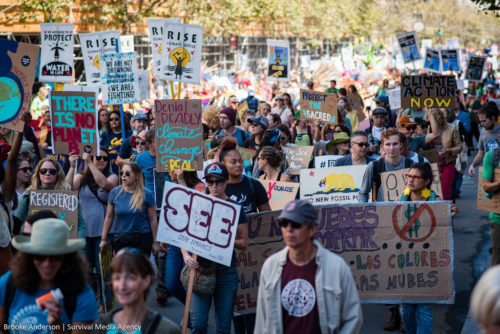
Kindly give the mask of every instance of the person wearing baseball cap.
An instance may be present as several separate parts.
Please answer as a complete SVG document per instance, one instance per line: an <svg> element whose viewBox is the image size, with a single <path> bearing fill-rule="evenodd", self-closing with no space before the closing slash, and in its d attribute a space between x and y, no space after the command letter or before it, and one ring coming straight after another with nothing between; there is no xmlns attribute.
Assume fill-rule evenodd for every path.
<svg viewBox="0 0 500 334"><path fill-rule="evenodd" d="M373 99L376 104L376 108L382 108L386 109L387 113L387 119L386 117L385 127L387 128L394 127L396 126L397 114L393 111L391 109L389 103L389 99L387 95L381 95Z"/></svg>
<svg viewBox="0 0 500 334"><path fill-rule="evenodd" d="M214 137L217 135L222 135L223 137L230 136L234 137L237 140L238 146L243 147L245 142L250 136L247 132L241 129L236 127L236 119L237 111L230 107L226 107L220 111L219 119L220 123L222 129L215 132Z"/></svg>
<svg viewBox="0 0 500 334"><path fill-rule="evenodd" d="M136 158L137 154L136 150L133 148L131 142L132 138L136 136L143 131L148 130L149 120L148 116L144 113L137 113L132 119L133 135L125 139L125 140L121 146L116 162L117 166L123 166L125 163L133 161Z"/></svg>
<svg viewBox="0 0 500 334"><path fill-rule="evenodd" d="M398 129L401 133L405 135L408 143L408 150L412 152L418 153L420 149L424 149L425 145L428 144L439 136L439 132L436 126L433 114L426 108L424 108L425 115L430 121L432 132L428 133L424 136L414 136L416 130L418 125L414 117L410 115L406 115L400 116L398 123Z"/></svg>
<svg viewBox="0 0 500 334"><path fill-rule="evenodd" d="M247 120L250 125L249 130L251 137L245 141L244 146L246 148L256 149L257 151L261 147L264 131L268 129L269 126L269 122L266 116L258 115L258 116L251 118Z"/></svg>
<svg viewBox="0 0 500 334"><path fill-rule="evenodd" d="M371 125L365 131L368 137L369 148L368 149L367 155L372 156L374 159L380 155L379 148L380 150L381 136L382 132L386 130L385 124L387 117L387 109L380 107L376 107L372 112Z"/></svg>
<svg viewBox="0 0 500 334"><path fill-rule="evenodd" d="M362 312L356 286L349 267L341 257L324 248L314 238L318 228L318 217L317 210L310 202L303 200L295 200L286 204L277 221L282 233L286 247L271 256L265 261L261 271L257 301L256 327L263 333L286 333L299 326L304 333L324 333L328 332L343 333L359 333L362 323ZM341 301L335 296L342 295ZM280 314L282 309L281 315L276 318L276 314Z"/></svg>

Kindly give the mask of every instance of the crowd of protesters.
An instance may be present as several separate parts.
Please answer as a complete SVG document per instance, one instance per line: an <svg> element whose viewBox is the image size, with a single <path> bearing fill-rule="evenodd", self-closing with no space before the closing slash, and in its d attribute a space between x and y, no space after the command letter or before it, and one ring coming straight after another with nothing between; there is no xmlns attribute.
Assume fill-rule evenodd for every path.
<svg viewBox="0 0 500 334"><path fill-rule="evenodd" d="M194 293L191 299L189 325L193 333L207 333L209 308L214 302L217 333L230 333L233 325L236 333L321 333L358 333L362 324L361 307L352 275L346 263L313 239L318 221L316 210L309 202L297 200L287 204L278 219L286 247L266 261L261 273L256 313L242 315L233 312L238 285L237 260L234 252L229 268L194 255L182 249L157 242L158 221L164 182L174 182L242 206L235 243L235 249L244 250L248 247L248 214L271 211L266 191L258 179L287 182L300 182L298 175L289 170L283 147L314 146L314 155L337 155L336 166L367 165L359 196L361 202L384 201L380 173L408 168L408 189L399 201L457 200L464 175L474 176L476 167L483 163L482 177L487 194L500 193L500 181L493 179L494 167L500 167L500 137L498 84L494 76L482 83L474 83L457 93L455 109L391 109L388 90L399 86L398 77L387 76L374 90L354 80L333 78L323 85L328 93L337 94L338 123L332 125L300 118L298 85L275 85L257 90L248 82L235 77L235 86L205 84L198 88L185 87L182 98L201 99L204 105L203 118L204 139L210 144L201 172L174 170L169 173L156 172L154 98L166 98L164 82L155 79L150 99L126 107L124 112L110 106L100 106L98 122L101 149L98 156L72 154L57 159L51 153L51 124L46 85L41 87L33 100L30 113L23 116L26 124L22 133L0 128L0 205L0 324L41 326L57 334L72 327L74 333L178 333L179 326L148 309L145 302L153 282L157 282L156 301L164 306L170 294L185 304L186 291L182 278L188 269L215 276L215 285L210 294ZM72 190L78 192L78 238L70 240L64 222L43 211L30 216L30 192L37 190ZM432 333L432 304L388 305L390 320L382 327L389 331L400 330L409 333ZM99 251L109 245L113 250L111 286L120 306L105 314L109 307L104 302L105 289L101 281ZM490 213L493 264L500 264L500 214ZM443 198L430 189L434 177L429 162L421 152L436 151ZM39 298L58 288L65 298L38 302ZM255 158L249 163L244 161L237 147L255 150ZM484 319L480 301L472 299L475 312ZM306 291L315 298L299 305L300 299ZM309 81L307 88L321 90L317 81ZM155 255L156 271L148 259ZM458 208L451 204L452 215L458 214ZM467 158L475 153L471 163L467 169ZM107 328L89 326L94 322ZM485 320L485 326L492 326L491 320ZM237 111L246 102L246 110ZM309 167L315 168L312 158Z"/></svg>

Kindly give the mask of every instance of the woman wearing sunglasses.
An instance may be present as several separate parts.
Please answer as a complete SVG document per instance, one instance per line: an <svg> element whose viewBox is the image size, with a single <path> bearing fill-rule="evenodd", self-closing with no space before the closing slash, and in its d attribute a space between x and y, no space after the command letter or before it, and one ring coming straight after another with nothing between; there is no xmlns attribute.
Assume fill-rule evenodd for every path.
<svg viewBox="0 0 500 334"><path fill-rule="evenodd" d="M12 241L12 245L18 252L11 263L11 271L0 277L0 324L3 329L5 324L22 329L12 332L62 333L68 331L68 325L75 326L71 333L90 333L90 324L97 319L98 315L93 291L87 283L87 264L84 257L77 252L85 247L85 239L69 240L67 224L62 220L51 218L38 220L33 226L31 236L16 236ZM57 289L62 293L62 298L39 298ZM50 324L52 331L48 329L34 330L21 330L30 326L38 326L47 328Z"/></svg>
<svg viewBox="0 0 500 334"><path fill-rule="evenodd" d="M128 162L122 168L121 177L122 185L116 187L112 189L108 199L107 212L104 223L103 230L99 247L102 249L108 242L109 233L112 227L114 232L113 241L113 247L115 251L119 250L126 247L133 247L138 248L144 253L149 255L152 249L155 254L159 251L159 243L155 241L158 227L157 221L155 197L153 193L144 187L144 178L140 166L134 162Z"/></svg>
<svg viewBox="0 0 500 334"><path fill-rule="evenodd" d="M416 163L410 167L408 174L405 175L407 182L407 186L402 194L401 201L436 201L436 193L430 189L433 179L432 169L429 163ZM402 311L403 323L407 334L426 333L432 333L433 318L432 309L432 304L403 304ZM456 215L459 211L453 203L450 207L452 216ZM395 309L390 312L396 312L399 310Z"/></svg>
<svg viewBox="0 0 500 334"><path fill-rule="evenodd" d="M30 163L27 159L21 158L17 158L17 174L16 185L17 203L13 207L17 205L23 196L26 190L30 183L31 178L33 169ZM12 214L15 215L15 210L12 210Z"/></svg>
<svg viewBox="0 0 500 334"><path fill-rule="evenodd" d="M116 187L118 183L118 177L111 172L109 156L108 150L101 146L99 156L92 157L89 153L83 153L82 158L85 162L87 167L82 173L75 174L75 166L79 156L73 153L69 155L70 167L65 180L67 181L73 191L78 191L83 217L86 223L86 229L85 233L86 241L85 253L93 273L94 267L96 273L94 280L94 285L102 297L103 293L100 277L99 247L106 213L109 194L112 188Z"/></svg>
<svg viewBox="0 0 500 334"><path fill-rule="evenodd" d="M116 160L122 144L123 144L123 138L129 138L133 134L130 128L130 122L128 116L124 114L125 135L122 137L122 132L120 115L120 111L112 111L109 116L109 126L107 130L103 132L100 136L100 145L108 149L111 159L112 167L114 173L118 173L118 165L116 164Z"/></svg>

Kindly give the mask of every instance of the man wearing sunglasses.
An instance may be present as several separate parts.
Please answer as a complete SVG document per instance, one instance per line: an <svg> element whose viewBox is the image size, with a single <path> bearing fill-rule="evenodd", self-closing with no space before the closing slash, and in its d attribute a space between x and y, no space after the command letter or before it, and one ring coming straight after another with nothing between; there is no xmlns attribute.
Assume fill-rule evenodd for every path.
<svg viewBox="0 0 500 334"><path fill-rule="evenodd" d="M256 327L262 333L358 333L362 324L362 312L356 287L350 269L341 257L325 249L313 238L317 230L318 218L317 211L309 201L299 200L288 202L277 220L281 230L286 247L266 260L261 271L260 278L257 305Z"/></svg>
<svg viewBox="0 0 500 334"><path fill-rule="evenodd" d="M369 145L368 138L367 134L361 130L353 132L350 139L351 143L351 153L346 156L340 158L336 160L335 166L365 165L374 160L373 158L367 155Z"/></svg>

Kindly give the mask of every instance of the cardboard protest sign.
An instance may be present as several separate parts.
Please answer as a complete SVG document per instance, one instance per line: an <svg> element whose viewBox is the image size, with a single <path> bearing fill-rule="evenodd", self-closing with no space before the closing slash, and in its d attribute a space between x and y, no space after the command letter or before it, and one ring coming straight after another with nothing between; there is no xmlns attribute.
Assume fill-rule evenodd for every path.
<svg viewBox="0 0 500 334"><path fill-rule="evenodd" d="M459 58L459 50L457 49L444 49L440 51L440 53L442 66L442 70L445 71L454 71L458 72L461 71L460 63Z"/></svg>
<svg viewBox="0 0 500 334"><path fill-rule="evenodd" d="M314 150L314 146L286 146L281 148L285 154L286 161L288 170L288 174L293 175L297 175L300 173L299 170L308 167Z"/></svg>
<svg viewBox="0 0 500 334"><path fill-rule="evenodd" d="M125 52L123 53L130 52L134 52L135 50L134 39L134 35L123 35L125 36L120 36L119 40L120 44L120 52Z"/></svg>
<svg viewBox="0 0 500 334"><path fill-rule="evenodd" d="M456 79L454 75L412 75L414 76L404 75L401 78L402 87L401 88L401 104L402 108L423 108L427 106L429 108L454 108L456 100Z"/></svg>
<svg viewBox="0 0 500 334"><path fill-rule="evenodd" d="M237 148L242 158L244 167L244 171L251 170L253 160L256 154L256 150L240 147L238 146Z"/></svg>
<svg viewBox="0 0 500 334"><path fill-rule="evenodd" d="M40 23L41 35L41 44L40 71L39 80L45 82L73 82L73 58L74 44L73 23Z"/></svg>
<svg viewBox="0 0 500 334"><path fill-rule="evenodd" d="M342 157L344 157L340 155L326 155L322 156L316 156L314 157L315 161L315 167L318 168L326 168L335 167L335 164L336 160Z"/></svg>
<svg viewBox="0 0 500 334"><path fill-rule="evenodd" d="M358 94L352 93L348 93L347 96L350 100L352 103L352 108L357 111L357 115L360 122L367 118L364 112L363 101L360 95Z"/></svg>
<svg viewBox="0 0 500 334"><path fill-rule="evenodd" d="M105 54L101 56L100 67L102 92L103 105L111 105L140 102L140 95L137 77L137 61L135 52L131 52L129 53L115 53Z"/></svg>
<svg viewBox="0 0 500 334"><path fill-rule="evenodd" d="M230 267L241 206L230 202L224 201L183 186L166 181L163 195L162 208L158 230L157 241L163 242L181 248L210 260Z"/></svg>
<svg viewBox="0 0 500 334"><path fill-rule="evenodd" d="M427 48L426 51L424 62L424 68L429 71L432 72L439 73L441 69L440 66L440 53L437 49Z"/></svg>
<svg viewBox="0 0 500 334"><path fill-rule="evenodd" d="M39 50L39 46L25 43L20 43L10 40L0 39L0 126L13 130L19 131L23 131L24 123L20 118L24 113L30 110L32 86L34 81L38 58Z"/></svg>
<svg viewBox="0 0 500 334"><path fill-rule="evenodd" d="M338 124L337 103L337 95L334 93L327 93L316 91L301 89L300 92L300 115L301 119L312 120L318 120L325 123L334 124Z"/></svg>
<svg viewBox="0 0 500 334"><path fill-rule="evenodd" d="M30 190L29 209L28 215L30 215L41 210L49 210L55 213L58 218L65 221L68 225L69 238L73 239L78 237L78 193L73 191L57 190Z"/></svg>
<svg viewBox="0 0 500 334"><path fill-rule="evenodd" d="M389 89L387 93L389 100L389 104L392 110L393 109L397 109L401 108L401 89L402 88L399 87L395 88L390 90Z"/></svg>
<svg viewBox="0 0 500 334"><path fill-rule="evenodd" d="M50 110L52 122L52 138L53 152L61 154L69 154L74 151L76 154L89 153L92 155L99 154L98 107L97 94L92 92L51 91L49 96L50 98Z"/></svg>
<svg viewBox="0 0 500 334"><path fill-rule="evenodd" d="M316 205L331 203L359 203L358 194L360 190L363 178L367 165L355 165L351 166L344 166L329 168L301 169L300 174L300 199L307 200Z"/></svg>
<svg viewBox="0 0 500 334"><path fill-rule="evenodd" d="M267 39L268 59L268 63L267 80L280 81L285 81L285 82L290 80L290 45L288 40L273 40Z"/></svg>
<svg viewBox="0 0 500 334"><path fill-rule="evenodd" d="M402 195L407 184L407 181L405 175L409 173L410 168L381 173L381 183L385 201L399 201ZM433 174L433 181L431 185L431 189L436 193L438 201L443 199L439 170L436 163L431 163L431 166Z"/></svg>
<svg viewBox="0 0 500 334"><path fill-rule="evenodd" d="M119 50L118 45L120 38L120 29L100 32L79 34L80 43L84 65L87 85L100 85L101 81L100 58L102 54L111 53L117 53Z"/></svg>
<svg viewBox="0 0 500 334"><path fill-rule="evenodd" d="M300 185L299 183L289 182L272 181L266 180L259 180L262 184L267 193L271 210L282 210L287 203L295 199Z"/></svg>
<svg viewBox="0 0 500 334"><path fill-rule="evenodd" d="M465 79L473 81L481 81L483 74L485 70L487 57L470 55L467 66L466 72Z"/></svg>
<svg viewBox="0 0 500 334"><path fill-rule="evenodd" d="M201 104L201 100L155 100L155 124L156 134L155 138L156 152L156 167L158 172L167 172L180 168L187 171L202 170L203 166L203 133L201 119L202 111Z"/></svg>
<svg viewBox="0 0 500 334"><path fill-rule="evenodd" d="M140 94L140 98L143 99L149 99L150 97L150 88L149 71L147 70L137 70L137 75Z"/></svg>
<svg viewBox="0 0 500 334"><path fill-rule="evenodd" d="M437 163L438 161L439 155L436 149L429 149L431 150L427 150L418 152L418 154L419 154L426 158L429 162L430 163Z"/></svg>
<svg viewBox="0 0 500 334"><path fill-rule="evenodd" d="M201 74L201 64L203 33L203 27L201 26L169 22L165 22L163 38L163 53L161 59L161 78L167 80L195 84L200 84Z"/></svg>
<svg viewBox="0 0 500 334"><path fill-rule="evenodd" d="M404 61L406 63L412 62L421 58L418 47L418 41L417 36L415 32L410 32L402 34L396 36L401 49Z"/></svg>
<svg viewBox="0 0 500 334"><path fill-rule="evenodd" d="M350 267L357 286L360 299L365 303L432 303L453 304L455 295L453 272L454 258L453 235L449 202L410 202L388 203L381 202L357 204L327 205L317 207L319 220L315 239L324 247L342 257ZM281 230L276 219L280 215L280 210L249 215L249 243L247 251L237 251L237 263L240 282L235 305L235 312L247 312L255 310L262 265L267 258L285 247Z"/></svg>
<svg viewBox="0 0 500 334"><path fill-rule="evenodd" d="M247 101L245 101L239 105L237 109L238 116L241 122L242 116L244 111L248 110L248 105Z"/></svg>
<svg viewBox="0 0 500 334"><path fill-rule="evenodd" d="M484 191L483 186L483 180L481 176L483 167L479 167L478 187L477 196L477 209L489 212L493 212L499 214L500 214L500 194L498 193L492 196L488 196L488 194ZM500 169L494 169L494 181L500 180Z"/></svg>
<svg viewBox="0 0 500 334"><path fill-rule="evenodd" d="M114 307L115 302L113 290L111 284L111 266L112 254L111 243L108 243L103 247L99 253L99 257L101 280L102 294L103 300L103 304L105 312L109 312L108 306Z"/></svg>
<svg viewBox="0 0 500 334"><path fill-rule="evenodd" d="M163 51L163 35L164 27L167 22L181 23L181 18L163 18L159 19L157 18L147 19L148 29L152 52L153 66L153 76L158 77L162 77L161 64L161 59Z"/></svg>

